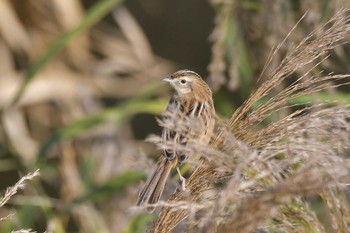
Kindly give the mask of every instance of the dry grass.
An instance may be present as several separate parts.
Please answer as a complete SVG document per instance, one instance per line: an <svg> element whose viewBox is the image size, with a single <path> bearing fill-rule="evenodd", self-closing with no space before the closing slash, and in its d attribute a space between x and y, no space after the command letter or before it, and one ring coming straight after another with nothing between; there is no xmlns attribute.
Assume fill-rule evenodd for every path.
<svg viewBox="0 0 350 233"><path fill-rule="evenodd" d="M114 13L114 21L97 25L82 33L68 44L65 49L41 68L26 88L22 96L15 106L9 108L30 66L44 53L49 49L52 43L59 35L76 27L82 20L86 13L82 1L74 1L70 2L38 0L24 3L20 1L1 1L0 29L1 33L0 44L1 63L0 94L1 123L0 128L0 147L7 149L11 162L18 163L18 167L1 168L12 170L31 169L41 166L42 180L37 183L38 201L29 193L20 195L14 207L5 207L22 214L22 206L29 206L39 219L26 219L32 229L40 225L42 229L68 229L69 221L74 221L73 229L79 229L83 232L115 232L127 227L132 217L128 211L129 206L135 201L132 197L127 203L124 199L108 199L111 203L100 209L92 203L74 204L74 200L117 177L135 169L135 162L140 154L140 142L134 139L131 126L123 122L129 122L130 115L146 112L156 114L163 110L162 104L154 108L150 104L157 104L157 100L150 98L158 98L164 88L159 87L159 79L174 69L172 63L154 54L143 32L133 17L125 7L118 8ZM38 164L38 153L53 133L69 124L73 125L68 136L61 141L53 136L51 141L55 146L45 155L42 163ZM123 115L122 109L114 108L112 116L98 115L105 109L108 102L118 103L135 97L146 102L140 108L132 106L138 101L123 105L133 113ZM89 118L78 128L74 127L74 121L85 118ZM58 217L57 213L66 211L69 209L68 217ZM12 227L25 228L17 225L17 221L12 221ZM155 110L140 110L148 105ZM158 94L153 94L152 88L157 88ZM129 190L131 196L135 196L135 190ZM5 224L1 224L1 229L5 229ZM140 180L142 175L133 180Z"/></svg>
<svg viewBox="0 0 350 233"><path fill-rule="evenodd" d="M32 229L20 229L22 230L12 231L10 232L12 233L35 233L37 232L30 230Z"/></svg>
<svg viewBox="0 0 350 233"><path fill-rule="evenodd" d="M349 75L310 76L306 73L252 112L250 111L254 103L269 94L273 88L297 71L321 57L326 57L330 50L342 44L343 39L350 34L350 22L347 10L341 10L328 22L322 27L313 32L298 45L290 50L280 64L269 74L267 79L258 87L218 132L218 136L214 140L212 147L202 152L205 162L198 167L188 180L187 191L183 192L178 190L168 201L171 205L165 205L149 232L168 232L181 222L183 227L193 232L249 232L265 229L277 229L283 232L307 232L311 231L324 232L323 226L309 207L308 198L321 195L338 202L337 206L324 203L332 214L334 231L343 232L349 231L349 205L346 199L336 195L347 190L350 165L348 158L350 142L350 112L347 106L334 107L318 110L316 106L299 110L270 125L257 127L262 122L273 112L283 107L292 99L296 97L321 91L330 86L337 86L340 79L343 86L349 82ZM219 186L212 185L220 182ZM294 229L289 227L296 224ZM211 194L209 199L206 193Z"/></svg>
<svg viewBox="0 0 350 233"><path fill-rule="evenodd" d="M170 200L160 202L154 221L148 228L149 232L281 232L349 232L349 137L350 133L348 95L339 93L349 81L348 61L349 11L338 8L349 4L341 0L325 1L328 5L323 13L319 2L310 0L300 1L297 9L290 1L235 1L211 0L216 15L215 28L211 36L212 54L209 69L209 78L215 90L215 104L218 113L232 112L234 106L246 100L228 119L218 118L217 134L210 146L204 147L194 144L182 149L202 153L203 161L189 161L189 165L183 169L189 177L186 191L174 191L177 179L169 179L164 194ZM154 166L151 156L158 157L159 151L155 146L144 142L144 136L159 129L147 124L164 109L171 93L160 85L160 78L176 70L174 63L154 54L158 40L151 46L141 27L127 8L120 6L115 10L109 9L110 17L104 18L72 39L61 52L46 63L31 80L16 105L10 106L21 84L37 59L51 49L56 38L84 22L88 5L95 1L79 1L44 0L28 1L0 1L0 168L3 186L10 180L18 179L17 174L26 174L39 168L41 175L33 184L9 199L28 179L23 177L15 187L8 190L1 202L0 231L35 232L143 232L151 216L132 212L144 174L151 173ZM232 93L219 87L237 91L232 102ZM317 101L326 94L328 101ZM307 9L305 17L293 28ZM310 101L299 101L307 95ZM255 89L251 89L252 83L258 83ZM332 96L345 102L333 101ZM152 142L159 143L159 138L155 137ZM174 127L163 122L163 127ZM328 23L329 15L335 15ZM96 1L103 3L111 0Z"/></svg>
<svg viewBox="0 0 350 233"><path fill-rule="evenodd" d="M1 207L7 203L10 199L12 196L16 194L18 190L26 188L25 187L25 182L28 180L32 180L34 177L40 175L39 170L34 171L36 172L30 173L20 179L14 186L7 188L5 193L3 197L1 198L0 203L0 207Z"/></svg>
<svg viewBox="0 0 350 233"><path fill-rule="evenodd" d="M0 208L2 207L9 202L12 197L20 190L22 190L25 188L27 180L31 180L35 177L40 175L39 170L34 171L36 172L30 173L29 173L21 178L15 185L7 188L4 195L0 200ZM22 230L12 231L10 232L17 233L28 233L32 232L31 229L20 229ZM3 217L0 218L0 222L3 221L10 220L13 216L15 214L11 213L13 214L8 214L7 216Z"/></svg>

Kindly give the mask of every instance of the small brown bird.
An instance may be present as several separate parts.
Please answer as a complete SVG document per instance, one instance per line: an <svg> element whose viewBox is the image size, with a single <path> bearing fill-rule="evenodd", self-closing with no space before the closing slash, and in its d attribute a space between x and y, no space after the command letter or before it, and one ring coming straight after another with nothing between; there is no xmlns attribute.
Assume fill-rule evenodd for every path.
<svg viewBox="0 0 350 233"><path fill-rule="evenodd" d="M212 92L208 86L197 73L189 70L181 70L174 73L169 77L162 79L169 83L176 90L173 96L170 100L163 117L163 121L174 127L164 127L162 134L162 144L167 146L162 151L162 156L155 171L145 184L138 197L138 205L151 204L157 203L163 191L168 176L172 168L176 166L183 184L183 188L185 188L185 180L179 172L178 165L183 163L188 156L194 156L190 152L180 149L190 145L189 143L194 142L199 145L207 145L211 138L214 129L215 121L215 111L212 96ZM152 212L155 208L148 206L147 211Z"/></svg>

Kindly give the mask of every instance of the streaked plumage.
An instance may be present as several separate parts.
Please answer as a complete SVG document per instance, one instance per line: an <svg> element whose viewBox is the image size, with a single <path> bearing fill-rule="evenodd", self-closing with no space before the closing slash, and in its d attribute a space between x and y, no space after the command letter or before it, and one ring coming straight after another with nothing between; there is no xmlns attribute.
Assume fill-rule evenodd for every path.
<svg viewBox="0 0 350 233"><path fill-rule="evenodd" d="M215 121L215 111L212 98L212 92L208 86L197 73L187 70L181 70L174 73L169 77L163 79L171 84L175 90L175 92L168 105L163 117L163 121L167 124L173 125L173 127L164 127L162 134L162 143L167 146L162 152L162 156L155 171L145 184L139 195L138 205L151 204L157 203L163 191L168 176L172 168L184 162L188 156L195 156L190 154L186 154L186 151L178 149L178 147L185 147L190 143L195 141L196 144L208 144L211 138L213 132ZM154 208L148 206L147 211L153 211Z"/></svg>

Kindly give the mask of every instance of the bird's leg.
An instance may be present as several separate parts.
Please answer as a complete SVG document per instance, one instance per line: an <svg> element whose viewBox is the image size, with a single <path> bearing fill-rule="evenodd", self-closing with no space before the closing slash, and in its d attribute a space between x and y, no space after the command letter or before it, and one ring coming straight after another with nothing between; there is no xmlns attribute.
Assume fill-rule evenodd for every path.
<svg viewBox="0 0 350 233"><path fill-rule="evenodd" d="M182 189L183 191L186 190L186 178L184 178L181 174L179 167L177 166L176 168L179 175L179 177L182 183Z"/></svg>

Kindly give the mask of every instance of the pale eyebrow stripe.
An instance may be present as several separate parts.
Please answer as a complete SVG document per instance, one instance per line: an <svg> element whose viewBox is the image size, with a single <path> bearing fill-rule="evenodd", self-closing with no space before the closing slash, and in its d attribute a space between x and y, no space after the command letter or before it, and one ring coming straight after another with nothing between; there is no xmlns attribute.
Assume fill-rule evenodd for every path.
<svg viewBox="0 0 350 233"><path fill-rule="evenodd" d="M176 72L172 75L174 79L175 78L179 78L183 76L189 75L193 75L199 78L201 78L201 76L195 72L190 70L183 70Z"/></svg>

